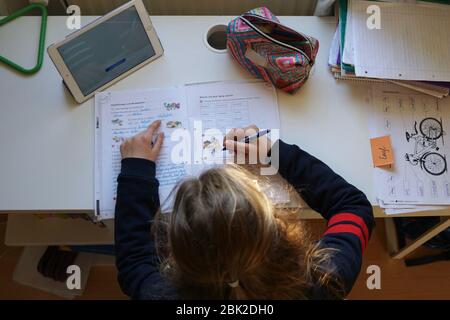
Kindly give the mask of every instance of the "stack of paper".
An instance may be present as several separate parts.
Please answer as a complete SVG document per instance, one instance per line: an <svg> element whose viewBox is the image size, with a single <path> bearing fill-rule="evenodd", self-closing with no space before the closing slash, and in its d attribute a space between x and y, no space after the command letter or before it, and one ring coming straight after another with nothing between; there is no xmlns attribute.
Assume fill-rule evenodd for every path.
<svg viewBox="0 0 450 320"><path fill-rule="evenodd" d="M386 85L375 85L372 89L372 95L371 100L373 111L370 121L371 137L375 138L389 136L392 148L384 152L392 152L393 165L374 168L375 172L374 177L376 194L379 205L388 214L396 214L448 209L450 208L450 175L448 171L448 163L450 156L450 98L440 99L403 88Z"/></svg>
<svg viewBox="0 0 450 320"><path fill-rule="evenodd" d="M379 82L388 82L439 98L448 97L450 89L450 26L450 6L441 4L429 3L393 3L373 1L349 0L339 0L339 22L331 46L329 58L329 65L335 78L345 80ZM379 14L372 10L374 4L379 10Z"/></svg>

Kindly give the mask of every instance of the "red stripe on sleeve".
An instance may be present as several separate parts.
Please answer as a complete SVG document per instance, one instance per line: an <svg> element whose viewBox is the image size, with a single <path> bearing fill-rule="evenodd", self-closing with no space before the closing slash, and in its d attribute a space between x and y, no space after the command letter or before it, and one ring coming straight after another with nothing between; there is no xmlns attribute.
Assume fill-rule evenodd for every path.
<svg viewBox="0 0 450 320"><path fill-rule="evenodd" d="M328 223L328 226L330 226L337 223L344 222L351 222L355 223L361 227L364 233L364 237L367 243L369 239L369 232L367 227L364 221L360 216L350 213L341 213L333 216L331 218Z"/></svg>
<svg viewBox="0 0 450 320"><path fill-rule="evenodd" d="M360 240L361 245L362 249L362 252L364 252L366 245L366 243L362 230L358 227L354 225L348 224L338 224L327 229L324 235L330 234L343 233L350 233L356 235Z"/></svg>

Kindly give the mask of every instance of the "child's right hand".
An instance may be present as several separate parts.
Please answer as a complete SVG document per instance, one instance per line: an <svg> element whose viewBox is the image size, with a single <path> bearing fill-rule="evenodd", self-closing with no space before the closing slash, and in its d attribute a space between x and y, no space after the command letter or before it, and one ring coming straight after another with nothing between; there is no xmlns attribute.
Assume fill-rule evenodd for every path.
<svg viewBox="0 0 450 320"><path fill-rule="evenodd" d="M224 139L224 145L226 149L235 152L239 157L239 155L248 157L249 154L257 155L259 159L259 152L265 152L264 156L267 156L270 150L272 144L270 140L267 135L260 137L256 140L246 143L241 141L245 139L245 137L257 134L260 129L254 124L244 128L235 128L229 131L226 135Z"/></svg>

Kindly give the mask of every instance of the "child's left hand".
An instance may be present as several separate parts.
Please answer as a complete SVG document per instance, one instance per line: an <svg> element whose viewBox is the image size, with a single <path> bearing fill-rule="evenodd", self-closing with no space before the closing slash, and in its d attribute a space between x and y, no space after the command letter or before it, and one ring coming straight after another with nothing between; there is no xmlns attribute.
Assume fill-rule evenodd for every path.
<svg viewBox="0 0 450 320"><path fill-rule="evenodd" d="M162 132L158 134L156 141L153 145L152 138L156 130L160 127L161 121L157 120L150 125L147 130L143 131L132 137L127 139L121 144L120 148L122 159L129 158L140 158L150 160L155 162L160 152L164 137L164 135Z"/></svg>

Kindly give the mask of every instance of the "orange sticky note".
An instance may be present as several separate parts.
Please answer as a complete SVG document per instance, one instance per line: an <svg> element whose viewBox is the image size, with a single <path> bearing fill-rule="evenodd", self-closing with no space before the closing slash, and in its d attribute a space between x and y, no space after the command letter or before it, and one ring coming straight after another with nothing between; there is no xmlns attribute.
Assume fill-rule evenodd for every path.
<svg viewBox="0 0 450 320"><path fill-rule="evenodd" d="M392 147L390 134L386 136L383 136L370 139L373 163L375 167L382 167L392 165L394 162Z"/></svg>

